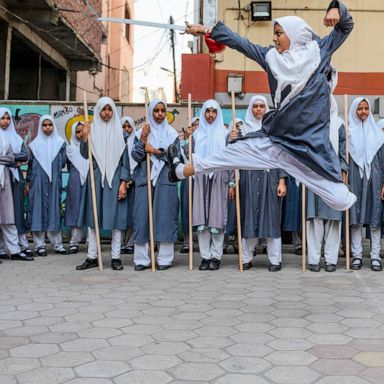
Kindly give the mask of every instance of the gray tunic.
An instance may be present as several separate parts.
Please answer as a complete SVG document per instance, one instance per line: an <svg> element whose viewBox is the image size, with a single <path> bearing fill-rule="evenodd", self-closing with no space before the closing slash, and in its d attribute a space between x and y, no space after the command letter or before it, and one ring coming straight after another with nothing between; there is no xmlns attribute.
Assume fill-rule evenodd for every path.
<svg viewBox="0 0 384 384"><path fill-rule="evenodd" d="M27 232L26 214L25 210L24 201L24 191L25 183L24 179L23 174L20 169L18 169L19 177L19 182L14 178L12 173L10 171L11 183L12 187L14 204L15 220L15 224L17 228L19 234L23 234ZM15 162L18 161L23 162L28 161L29 158L26 146L23 143L19 154L15 154Z"/></svg>
<svg viewBox="0 0 384 384"><path fill-rule="evenodd" d="M203 225L210 228L226 229L227 219L227 207L228 193L229 171L222 171L218 172L214 172L212 178L209 178L209 175L205 175L201 174L195 175L193 195L193 226L198 226Z"/></svg>
<svg viewBox="0 0 384 384"><path fill-rule="evenodd" d="M4 225L15 224L14 206L10 176L6 167L4 173L5 179L4 188L0 188L0 225ZM14 158L11 146L7 151L6 155L0 156L0 164L5 166L10 167L14 166Z"/></svg>
<svg viewBox="0 0 384 384"><path fill-rule="evenodd" d="M327 79L331 70L331 56L346 39L353 28L353 21L346 8L340 1L333 1L333 5L339 6L341 19L329 35L321 39L317 38L320 49L321 61L318 67L301 92L290 100L283 108L279 106L276 110L266 113L263 118L263 127L261 131L249 133L246 137L256 137L267 134L274 143L322 176L333 181L341 181L340 164L336 154L331 148L331 144L329 140L329 100L330 90ZM273 46L265 47L255 44L233 32L219 21L212 30L212 38L217 41L237 50L256 62L267 72L272 99L274 100L277 83L266 62L266 54ZM282 102L284 99L284 95L288 94L287 90L282 90Z"/></svg>
<svg viewBox="0 0 384 384"><path fill-rule="evenodd" d="M83 227L80 219L80 209L82 205L83 191L84 186L81 185L80 176L78 170L68 161L69 176L66 191L67 192L66 197L65 206L64 225L70 227Z"/></svg>
<svg viewBox="0 0 384 384"><path fill-rule="evenodd" d="M60 215L62 186L62 170L66 163L66 144L64 143L52 163L52 181L50 182L48 176L31 152L28 168L27 177L27 182L29 185L29 201L27 222L28 226L31 231L61 231L61 219Z"/></svg>
<svg viewBox="0 0 384 384"><path fill-rule="evenodd" d="M95 181L96 202L98 214L99 227L105 230L126 230L128 227L128 218L127 214L128 208L128 199L117 200L119 187L122 181L129 181L131 177L130 172L128 150L125 148L112 180L112 189L105 180L103 188L101 181L101 173L95 158L93 156L93 166ZM95 228L93 215L90 176L89 173L83 187L80 210L79 220L76 226L80 227L83 225L88 227ZM81 142L80 147L80 151L83 157L88 159L88 143Z"/></svg>
<svg viewBox="0 0 384 384"><path fill-rule="evenodd" d="M360 177L359 168L350 156L349 170L349 180L352 192L357 196L357 201L350 209L350 225L361 224L370 226L374 228L380 228L382 225L383 203L381 199L381 190L384 179L384 146L382 146L376 154L371 164L371 176L369 180L367 180L365 173L362 179Z"/></svg>
<svg viewBox="0 0 384 384"><path fill-rule="evenodd" d="M255 170L251 171L241 170L239 183L241 204L241 214L242 238L253 238L258 237L273 238L277 238L281 237L281 221L282 199L277 196L277 189L280 178L286 177L286 173L279 169L274 169L269 171L265 170Z"/></svg>
<svg viewBox="0 0 384 384"><path fill-rule="evenodd" d="M153 219L154 237L155 242L169 242L173 243L177 241L177 237L179 204L177 184L173 183L168 180L168 174L169 168L165 149L157 158L165 162L157 180L155 188L152 186ZM133 216L134 238L134 243L145 243L149 242L149 233L147 181L147 173L146 154L144 146L141 141L136 139L134 147L132 151L132 156L138 163L134 173L135 187ZM178 137L174 143L180 150Z"/></svg>
<svg viewBox="0 0 384 384"><path fill-rule="evenodd" d="M316 195L311 191L307 189L307 211L306 215L307 219L317 218L325 220L335 220L342 221L342 212L333 209L326 205L320 197ZM339 129L339 153L338 153L341 166L341 169L346 172L348 172L348 166L346 162L346 136L345 127L343 123Z"/></svg>

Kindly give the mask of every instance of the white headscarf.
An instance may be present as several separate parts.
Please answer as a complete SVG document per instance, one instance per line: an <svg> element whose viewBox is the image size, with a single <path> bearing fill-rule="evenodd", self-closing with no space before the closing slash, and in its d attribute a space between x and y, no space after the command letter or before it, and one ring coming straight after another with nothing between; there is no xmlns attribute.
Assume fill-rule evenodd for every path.
<svg viewBox="0 0 384 384"><path fill-rule="evenodd" d="M10 144L8 136L6 132L6 131L1 128L0 129L0 156L5 156L10 146ZM0 164L0 187L4 189L5 183L5 176L6 168L5 166Z"/></svg>
<svg viewBox="0 0 384 384"><path fill-rule="evenodd" d="M337 85L338 79L338 74L336 70L332 70L332 78L330 82L331 93L330 94L330 125L329 138L333 148L338 155L339 151L339 127L345 122L338 115L338 107L337 102L333 94L334 91Z"/></svg>
<svg viewBox="0 0 384 384"><path fill-rule="evenodd" d="M363 178L365 172L367 179L370 179L371 171L371 163L377 152L380 149L384 142L384 133L378 127L375 122L371 111L371 107L368 99L361 97L357 97L353 101L350 107L348 121L349 119L349 126L350 154L355 163L358 165L360 173L360 177ZM360 120L356 113L358 107L361 101L367 101L370 111L369 116L364 122Z"/></svg>
<svg viewBox="0 0 384 384"><path fill-rule="evenodd" d="M290 45L289 49L280 54L275 47L269 50L266 56L266 61L273 75L277 81L277 88L275 94L274 101L277 108L281 102L281 107L285 105L303 89L312 75L318 67L321 61L319 45L315 39L317 36L311 27L302 19L296 16L286 16L272 20L274 25L279 24L283 29L290 41ZM281 92L290 84L291 89L287 96L281 101Z"/></svg>
<svg viewBox="0 0 384 384"><path fill-rule="evenodd" d="M109 187L112 188L112 183L115 172L119 164L122 155L125 149L125 145L123 132L118 115L117 109L113 100L109 97L101 97L97 102L94 111L93 121L91 131L92 153L95 158L101 173L101 182L103 187L106 178ZM113 114L111 119L107 123L101 118L100 114L102 110L107 104L112 108Z"/></svg>
<svg viewBox="0 0 384 384"><path fill-rule="evenodd" d="M10 123L9 127L5 131L8 136L8 139L11 146L14 154L18 154L21 152L21 148L23 143L23 139L17 134L14 124L11 111L7 108L1 107L0 110L0 118L4 116L7 112L10 117ZM20 181L19 173L17 169L11 166L10 170L15 180Z"/></svg>
<svg viewBox="0 0 384 384"><path fill-rule="evenodd" d="M71 130L71 134L70 145L66 147L66 151L68 159L77 170L79 172L81 185L85 183L88 174L89 168L89 160L83 157L80 152L80 146L81 140L78 140L76 136L76 129L79 124L84 124L81 122L75 122L72 126Z"/></svg>
<svg viewBox="0 0 384 384"><path fill-rule="evenodd" d="M130 168L131 176L132 176L135 169L137 165L137 162L133 159L132 155L132 151L136 135L136 131L137 131L135 123L132 117L128 116L124 116L121 120L121 126L123 126L127 121L132 128L132 132L129 135L127 139L127 145L129 157Z"/></svg>
<svg viewBox="0 0 384 384"><path fill-rule="evenodd" d="M264 104L266 108L265 113L269 112L269 108L268 103L266 97L265 97L261 95L255 95L251 97L246 113L245 118L245 125L243 128L243 134L245 135L251 132L257 131L261 129L262 127L262 119L259 120L254 116L253 111L253 105L258 101Z"/></svg>
<svg viewBox="0 0 384 384"><path fill-rule="evenodd" d="M155 107L158 103L162 103L166 109L167 106L164 100L159 99L155 99L150 102L148 109L148 113L150 126L151 131L148 137L149 144L156 148L162 148L165 150L178 138L178 134L176 130L169 124L166 117L165 118L162 123L158 124L155 120L153 116L153 111ZM155 186L161 171L164 166L164 161L159 160L155 155L151 155L152 168L151 169L151 178L153 186Z"/></svg>
<svg viewBox="0 0 384 384"><path fill-rule="evenodd" d="M222 111L217 101L210 99L204 103L200 112L199 123L199 127L193 134L195 141L195 153L202 158L212 154L215 154L226 147L226 136L228 132L224 125ZM214 108L217 112L217 116L212 125L208 123L205 117L205 111L210 108Z"/></svg>
<svg viewBox="0 0 384 384"><path fill-rule="evenodd" d="M49 115L42 115L39 120L38 131L36 138L29 144L29 146L34 156L41 166L48 177L50 182L52 181L52 163L59 152L65 140L59 136L57 130L53 117ZM42 125L45 120L51 121L53 125L53 130L50 136L45 135L43 131Z"/></svg>

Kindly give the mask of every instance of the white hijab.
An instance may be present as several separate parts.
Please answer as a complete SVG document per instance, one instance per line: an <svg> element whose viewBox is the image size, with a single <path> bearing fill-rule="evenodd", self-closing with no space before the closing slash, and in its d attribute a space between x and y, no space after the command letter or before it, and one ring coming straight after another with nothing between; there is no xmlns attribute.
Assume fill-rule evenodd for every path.
<svg viewBox="0 0 384 384"><path fill-rule="evenodd" d="M162 123L158 124L155 120L153 116L153 111L155 107L158 103L162 103L166 109L167 106L164 100L159 99L155 99L150 102L148 109L148 113L150 126L151 131L148 137L149 144L156 148L161 148L165 150L178 138L178 134L176 130L169 124L166 117L165 118ZM161 171L164 166L165 162L159 159L155 156L151 155L152 168L151 169L151 178L153 186L155 186Z"/></svg>
<svg viewBox="0 0 384 384"><path fill-rule="evenodd" d="M92 153L95 158L101 173L101 182L103 188L106 179L109 187L112 188L112 184L113 178L125 148L124 136L117 110L114 101L109 97L101 97L96 103L91 131ZM113 114L111 119L107 123L101 118L100 113L107 104L112 108Z"/></svg>
<svg viewBox="0 0 384 384"><path fill-rule="evenodd" d="M18 154L21 152L21 148L23 143L23 139L17 134L14 124L11 111L7 108L1 107L0 110L0 118L4 116L7 112L10 117L10 123L9 127L5 131L8 136L8 139L11 146L14 154ZM10 170L15 180L20 181L19 173L17 169L11 166Z"/></svg>
<svg viewBox="0 0 384 384"><path fill-rule="evenodd" d="M262 127L262 119L259 120L254 116L253 111L253 105L258 101L264 104L266 108L265 113L269 112L269 108L268 103L266 97L265 97L261 95L255 95L251 97L246 113L245 118L245 126L243 126L243 135L260 130Z"/></svg>
<svg viewBox="0 0 384 384"><path fill-rule="evenodd" d="M266 61L273 75L277 82L277 87L274 100L275 107L284 106L303 89L312 75L318 67L321 61L319 45L315 39L317 35L309 25L302 19L296 16L286 16L273 20L273 26L279 24L283 29L290 41L290 45L289 49L280 54L275 47L269 50L266 56ZM291 89L287 96L281 102L281 92L290 84Z"/></svg>
<svg viewBox="0 0 384 384"><path fill-rule="evenodd" d="M5 156L10 146L10 144L8 136L6 132L6 131L1 128L0 129L0 156ZM0 187L4 189L5 183L5 175L6 169L5 165L0 165Z"/></svg>
<svg viewBox="0 0 384 384"><path fill-rule="evenodd" d="M371 111L371 107L368 99L361 97L356 97L353 101L350 107L348 121L349 119L349 127L350 155L359 168L361 179L366 174L367 179L369 180L371 175L371 163L377 152L380 149L384 142L384 133L378 127L375 122ZM370 110L369 116L364 122L359 119L356 113L359 104L363 100L367 102Z"/></svg>
<svg viewBox="0 0 384 384"><path fill-rule="evenodd" d="M64 139L59 136L53 117L49 115L42 115L39 120L38 131L36 138L29 144L29 146L34 156L41 166L48 177L50 182L52 181L52 163L59 152L61 148L64 143ZM45 120L51 121L53 125L53 130L50 136L45 135L43 131L42 125Z"/></svg>
<svg viewBox="0 0 384 384"><path fill-rule="evenodd" d="M137 162L133 159L132 155L132 151L137 131L135 123L132 117L128 116L125 116L121 118L121 126L123 126L127 121L133 130L132 131L129 135L127 139L127 145L129 158L130 168L131 178L137 165Z"/></svg>
<svg viewBox="0 0 384 384"><path fill-rule="evenodd" d="M89 160L83 157L80 152L80 146L81 140L78 140L76 136L76 129L79 124L84 124L81 122L75 122L72 126L71 130L71 134L70 145L66 147L66 151L68 159L77 170L79 172L81 185L85 183L88 174L89 168Z"/></svg>
<svg viewBox="0 0 384 384"><path fill-rule="evenodd" d="M340 126L344 123L343 119L338 116L338 107L337 102L333 94L334 91L337 85L338 79L338 74L336 70L332 70L332 78L329 84L331 89L330 98L330 127L329 138L333 148L338 155L339 151L339 130Z"/></svg>
<svg viewBox="0 0 384 384"><path fill-rule="evenodd" d="M198 156L205 157L211 154L214 154L226 147L226 136L228 132L224 125L222 111L217 101L210 99L204 103L200 112L199 122L199 126L193 134L195 141L195 152ZM205 111L210 108L214 108L217 112L217 116L212 125L208 123L205 117Z"/></svg>

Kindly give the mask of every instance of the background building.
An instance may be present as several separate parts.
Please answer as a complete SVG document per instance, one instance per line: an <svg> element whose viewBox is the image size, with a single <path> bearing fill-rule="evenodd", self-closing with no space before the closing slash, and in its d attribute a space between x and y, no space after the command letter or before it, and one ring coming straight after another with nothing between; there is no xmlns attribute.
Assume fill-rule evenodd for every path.
<svg viewBox="0 0 384 384"><path fill-rule="evenodd" d="M339 82L335 94L368 95L374 99L384 94L384 68L383 64L384 50L384 45L380 38L384 13L384 0L344 0L355 21L355 27L351 35L345 43L336 53L333 58L333 63L339 72ZM201 38L197 38L194 44L196 55L184 55L182 73L182 98L186 100L186 92L193 90L194 99L201 100L214 97L223 104L229 104L228 83L229 78L241 81L241 90L237 95L236 104L247 104L253 93L269 93L266 75L256 63L237 52L228 48L222 53L211 56ZM221 20L234 31L254 42L266 46L272 43L272 21L251 21L251 8L249 0L195 0L195 7L199 13L197 21L202 21L207 25L213 25L216 20ZM331 29L325 28L322 23L325 12L330 2L326 0L272 0L272 18L287 15L297 15L304 19L322 36L330 33Z"/></svg>

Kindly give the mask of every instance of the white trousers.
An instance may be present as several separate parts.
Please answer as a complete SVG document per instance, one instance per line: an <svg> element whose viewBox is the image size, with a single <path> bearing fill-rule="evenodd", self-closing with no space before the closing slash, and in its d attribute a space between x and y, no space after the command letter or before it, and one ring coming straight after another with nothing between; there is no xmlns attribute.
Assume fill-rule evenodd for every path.
<svg viewBox="0 0 384 384"><path fill-rule="evenodd" d="M362 241L363 243L363 236L362 232L363 226L361 225L351 225L351 252L353 257L358 258L362 258L363 250ZM376 228L370 227L371 241L371 246L370 253L371 259L376 259L380 260L381 240L381 228Z"/></svg>
<svg viewBox="0 0 384 384"><path fill-rule="evenodd" d="M30 249L29 248L29 243L25 233L23 234L19 234L19 244L22 250Z"/></svg>
<svg viewBox="0 0 384 384"><path fill-rule="evenodd" d="M292 234L292 241L295 250L302 248L302 244L301 233L296 231L293 231Z"/></svg>
<svg viewBox="0 0 384 384"><path fill-rule="evenodd" d="M274 169L279 168L283 169L293 177L305 185L316 194L320 196L327 205L337 210L341 211L349 208L356 202L356 196L350 192L344 183L331 181L321 176L294 157L280 148L267 137L263 137L236 141L235 143L229 145L219 152L213 155L202 158L194 154L193 157L193 163L196 174L201 173L234 169L242 169L247 170L260 169Z"/></svg>
<svg viewBox="0 0 384 384"><path fill-rule="evenodd" d="M160 266L167 266L172 264L174 257L174 243L168 242L159 242L158 244L159 248L157 258L157 264ZM134 255L133 260L135 265L140 265L149 266L151 263L149 242L145 243L135 243L134 248Z"/></svg>
<svg viewBox="0 0 384 384"><path fill-rule="evenodd" d="M0 254L5 254L7 249L8 249L9 253L11 254L15 254L20 253L21 249L18 243L18 234L16 226L12 224L2 224L0 227L1 234L0 239Z"/></svg>
<svg viewBox="0 0 384 384"><path fill-rule="evenodd" d="M112 259L120 259L121 251L122 230L112 230L111 251L111 255ZM97 259L97 249L96 232L94 228L88 227L88 245L87 258L93 259Z"/></svg>
<svg viewBox="0 0 384 384"><path fill-rule="evenodd" d="M279 265L282 261L282 242L281 238L266 238L267 250L267 254L269 262L273 265ZM243 255L242 253L243 259L243 263L247 263L252 262L253 258L253 251L257 244L259 238L242 238Z"/></svg>
<svg viewBox="0 0 384 384"><path fill-rule="evenodd" d="M62 238L61 233L60 231L46 231L48 239L52 246L54 250L58 250L63 248ZM45 248L45 231L36 231L32 233L35 247L35 251L41 248Z"/></svg>
<svg viewBox="0 0 384 384"><path fill-rule="evenodd" d="M215 258L221 260L223 252L224 235L224 231L220 230L217 234L212 233L207 229L203 229L205 230L197 232L199 248L201 258L209 260Z"/></svg>
<svg viewBox="0 0 384 384"><path fill-rule="evenodd" d="M72 227L71 230L71 238L69 244L72 245L79 245L83 238L83 232L82 228L74 227Z"/></svg>
<svg viewBox="0 0 384 384"><path fill-rule="evenodd" d="M341 222L336 220L326 220L315 218L306 221L307 246L308 254L308 264L318 264L320 261L322 245L324 244L324 254L325 262L336 265L338 261L338 255L341 237Z"/></svg>

